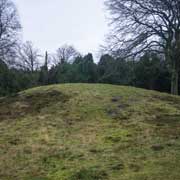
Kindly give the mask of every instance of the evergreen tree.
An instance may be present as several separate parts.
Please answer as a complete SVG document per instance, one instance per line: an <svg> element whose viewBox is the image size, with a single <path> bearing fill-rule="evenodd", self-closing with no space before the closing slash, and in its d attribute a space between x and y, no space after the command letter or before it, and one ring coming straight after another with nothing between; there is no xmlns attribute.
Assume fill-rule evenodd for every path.
<svg viewBox="0 0 180 180"><path fill-rule="evenodd" d="M46 50L45 57L45 63L44 64L41 68L40 72L39 79L40 84L45 85L47 85L49 80L48 75L48 53Z"/></svg>

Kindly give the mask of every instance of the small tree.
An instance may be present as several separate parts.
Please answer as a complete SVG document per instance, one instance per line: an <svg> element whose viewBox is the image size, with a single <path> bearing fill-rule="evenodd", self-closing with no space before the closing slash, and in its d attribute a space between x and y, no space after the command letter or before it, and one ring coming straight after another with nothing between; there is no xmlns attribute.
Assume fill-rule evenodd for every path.
<svg viewBox="0 0 180 180"><path fill-rule="evenodd" d="M80 53L72 46L66 45L65 45L61 46L61 47L57 49L56 55L54 57L55 64L64 64L65 62L69 62L74 60L76 57L80 56Z"/></svg>
<svg viewBox="0 0 180 180"><path fill-rule="evenodd" d="M28 41L23 44L23 45L19 47L18 52L18 60L17 65L21 68L32 73L36 70L37 70L37 69L39 65L39 59L40 55L38 49L34 48L33 44L31 43L33 42Z"/></svg>
<svg viewBox="0 0 180 180"><path fill-rule="evenodd" d="M39 82L43 85L47 85L48 83L48 53L46 50L45 56L45 60L44 64L41 68L40 73Z"/></svg>

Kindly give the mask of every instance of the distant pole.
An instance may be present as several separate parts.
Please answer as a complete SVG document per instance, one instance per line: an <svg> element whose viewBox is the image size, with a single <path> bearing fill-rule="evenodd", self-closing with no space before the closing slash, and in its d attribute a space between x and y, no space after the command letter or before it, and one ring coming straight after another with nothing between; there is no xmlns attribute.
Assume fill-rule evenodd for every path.
<svg viewBox="0 0 180 180"><path fill-rule="evenodd" d="M44 65L47 71L48 69L48 52L46 50L45 55L45 65Z"/></svg>

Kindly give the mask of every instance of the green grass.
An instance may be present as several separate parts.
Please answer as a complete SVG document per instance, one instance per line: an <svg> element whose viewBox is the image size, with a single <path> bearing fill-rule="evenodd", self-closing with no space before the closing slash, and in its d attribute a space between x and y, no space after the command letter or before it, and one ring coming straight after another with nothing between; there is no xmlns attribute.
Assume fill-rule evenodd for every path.
<svg viewBox="0 0 180 180"><path fill-rule="evenodd" d="M107 180L180 180L180 98L178 97L153 91L148 91L130 87L94 84L66 84L52 86L40 87L28 90L11 97L0 98L0 179L3 180Z"/></svg>

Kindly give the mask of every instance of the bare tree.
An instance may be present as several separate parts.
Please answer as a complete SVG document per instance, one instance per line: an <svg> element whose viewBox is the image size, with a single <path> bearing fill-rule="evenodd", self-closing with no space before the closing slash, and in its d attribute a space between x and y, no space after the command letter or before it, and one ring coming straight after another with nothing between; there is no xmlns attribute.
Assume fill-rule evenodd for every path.
<svg viewBox="0 0 180 180"><path fill-rule="evenodd" d="M31 43L33 42L28 41L23 44L23 45L19 47L18 52L18 60L17 65L21 68L27 71L33 72L38 69L39 63L39 57L41 57L41 55L39 53L38 49L34 48L33 44Z"/></svg>
<svg viewBox="0 0 180 180"><path fill-rule="evenodd" d="M111 16L111 23L113 30L111 34L108 39L109 43L108 47L111 51L111 52L125 57L138 54L148 50L149 51L154 51L159 53L163 53L166 60L170 63L172 71L171 88L171 94L178 94L178 81L180 61L180 0L106 0L105 4L110 12Z"/></svg>
<svg viewBox="0 0 180 180"><path fill-rule="evenodd" d="M62 64L65 62L70 62L74 60L77 56L80 56L80 53L72 46L68 45L65 45L61 46L61 47L57 49L56 55L54 57L54 63L57 64L59 63Z"/></svg>
<svg viewBox="0 0 180 180"><path fill-rule="evenodd" d="M9 63L9 60L15 58L14 57L15 53L15 48L17 44L18 39L18 35L21 29L21 24L20 26L19 18L17 12L17 10L14 4L11 0L0 0L0 58L5 61ZM13 58L12 57L13 55Z"/></svg>

